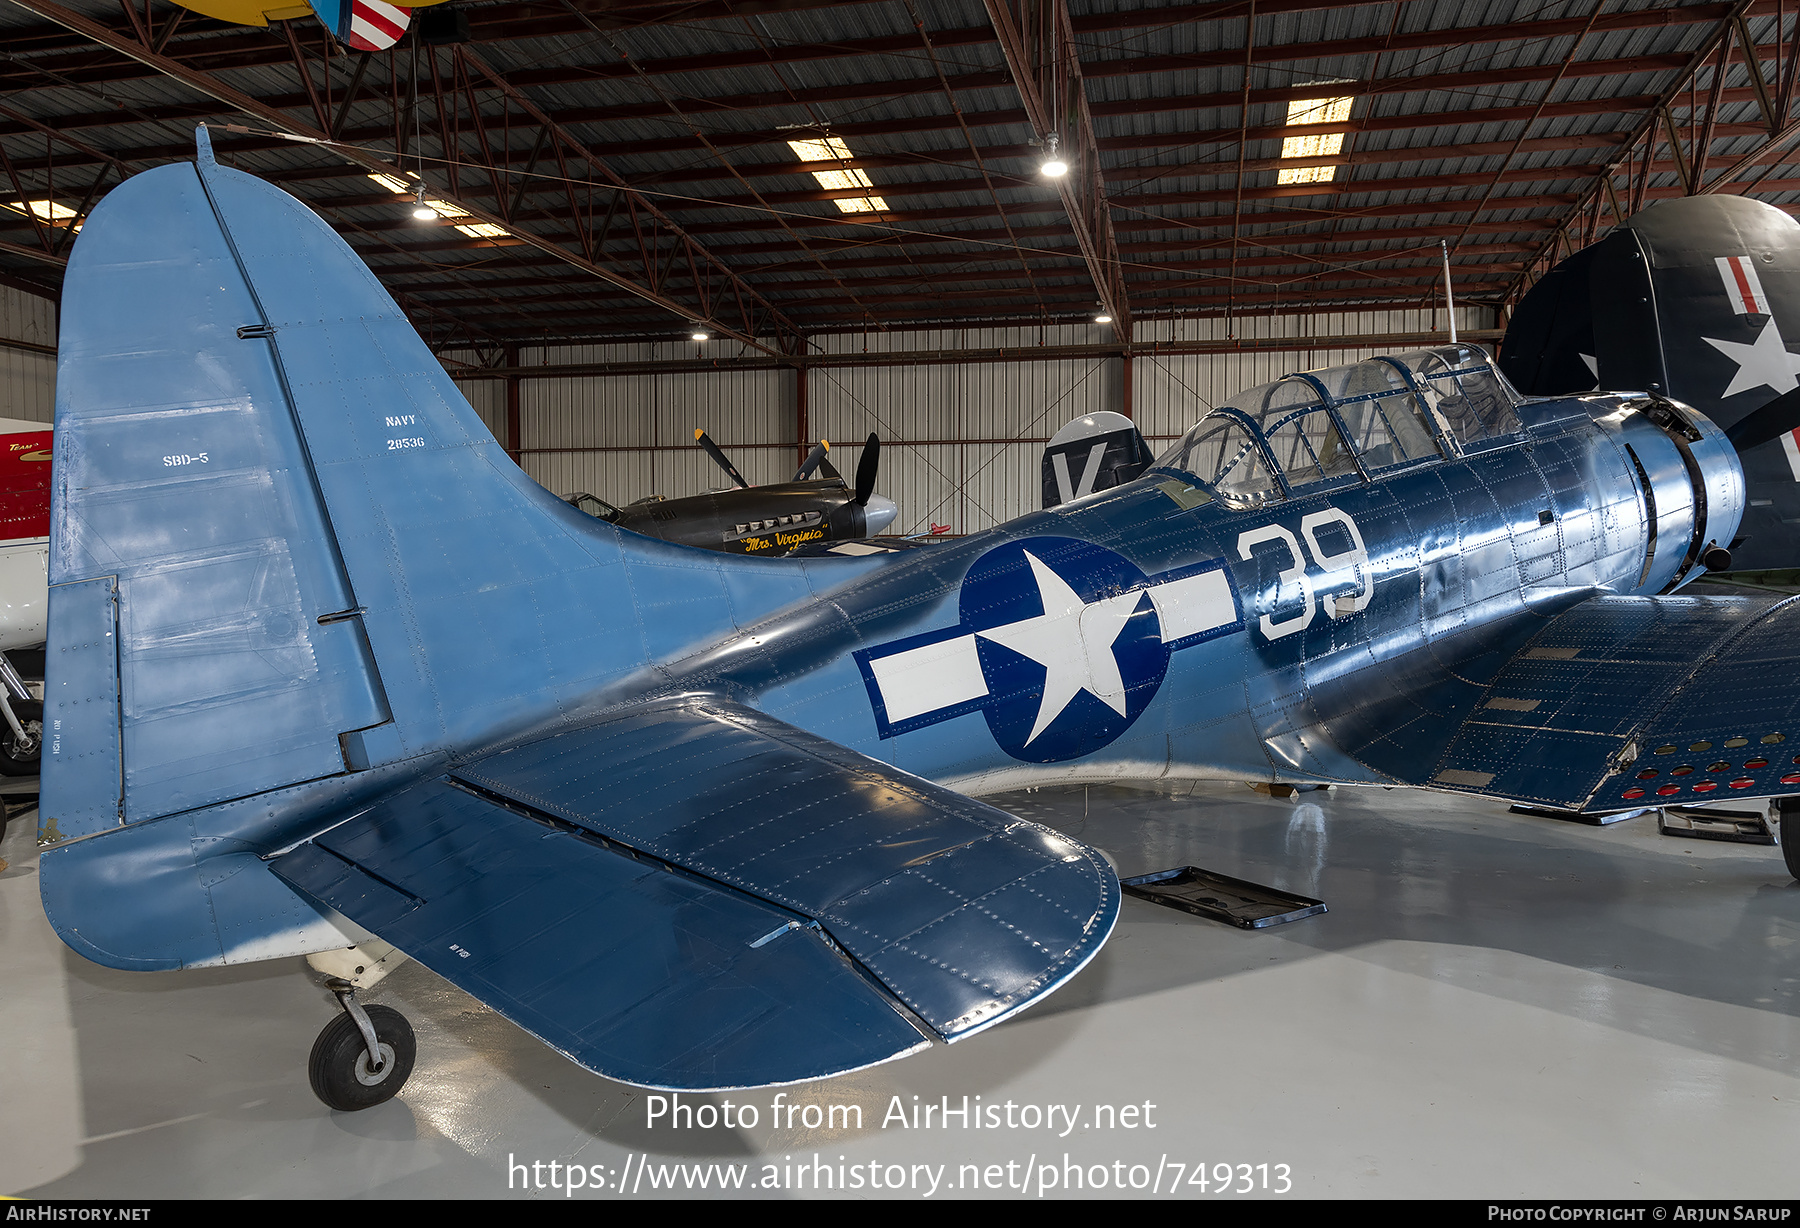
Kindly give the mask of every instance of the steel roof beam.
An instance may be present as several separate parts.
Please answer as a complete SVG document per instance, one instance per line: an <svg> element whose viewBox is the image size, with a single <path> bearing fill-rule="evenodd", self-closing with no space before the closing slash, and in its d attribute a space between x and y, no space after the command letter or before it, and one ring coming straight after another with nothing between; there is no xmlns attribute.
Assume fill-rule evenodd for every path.
<svg viewBox="0 0 1800 1228"><path fill-rule="evenodd" d="M1275 250L1240 258L1240 267L1318 274L1323 270L1362 268L1377 259L1406 261L1416 253L1429 253L1429 259L1436 262L1437 245L1414 244L1389 251L1346 252L1336 259L1326 253L1312 254ZM579 294L564 280L555 277L522 275L485 278L473 285L484 291L546 290ZM1522 256L1537 252L1539 245L1522 243L1464 245L1464 256ZM992 281L1017 280L1021 275L1016 268L958 269L959 279ZM1156 261L1154 270L1193 271L1227 267L1224 259ZM393 291L426 295L455 292L457 288L433 282L384 282ZM839 267L866 269L892 267L892 261L868 260L839 260ZM910 284L924 276L941 285L942 274L922 274L913 276L881 279L882 284ZM1080 273L1079 262L1050 269L1049 275ZM1475 267L1519 267L1523 263L1515 259L1483 263ZM798 282L775 282L771 285L792 290ZM999 262L1012 260L1008 255L997 254L987 258ZM1130 245L1121 245L1125 256L1130 257ZM799 272L772 268L768 272ZM1072 252L1069 259L1079 261Z"/></svg>
<svg viewBox="0 0 1800 1228"><path fill-rule="evenodd" d="M683 99L682 106L685 115L791 108L811 104L848 103L940 93L943 87L934 77L851 83L822 87ZM1536 82L1554 78L1562 68L1561 61L1504 68L1430 74L1384 80L1372 96L1444 91L1464 93L1477 86ZM1582 62L1569 66L1566 75L1581 78L1679 70L1688 58L1681 54L1650 54ZM561 123L600 123L616 119L652 118L667 113L661 103L630 104L559 111ZM1166 99L1152 98L1089 104L1097 117L1139 114L1175 109ZM991 71L947 78L949 86L956 91L1005 88L1012 83L1007 71ZM1251 104L1276 103L1317 96L1317 86L1269 87L1251 91ZM1137 60L1121 59L1082 64L1083 76L1090 79L1137 75ZM1179 102L1179 109L1237 106L1243 97L1238 90L1186 97ZM579 77L572 81L541 84L580 84Z"/></svg>
<svg viewBox="0 0 1800 1228"><path fill-rule="evenodd" d="M49 0L12 0L12 2L91 40L116 53L132 58L214 99L228 107L306 140L326 143L333 155L375 172L407 179L407 173L399 166L365 150L329 142L327 135L248 95L209 74L155 52L125 36ZM507 225L500 216L466 200L446 195L439 197L467 213L470 219L507 229L522 242L535 247L592 276L626 290L677 317L695 323L705 323L711 328L763 351L769 347L747 331L736 330L687 305L668 298L644 284L594 262L543 237ZM698 250L700 246L670 223L678 240Z"/></svg>
<svg viewBox="0 0 1800 1228"><path fill-rule="evenodd" d="M909 33L811 43L754 43L743 50L636 60L632 67L610 60L515 75L515 82L526 86L718 71L913 52L915 35ZM1343 39L1310 43L1274 43L1256 48L1254 64L1355 55L1382 50L1410 50L1544 40L1574 32L1582 23L1577 19L1552 19L1407 32L1388 38ZM1214 21L1241 16L1246 6L1239 0L1218 3L1091 13L1070 20L1071 36ZM183 52L197 65L212 71L271 66L285 59L282 48L249 29L221 36L214 25L210 37L184 40ZM471 33L476 44L586 32L599 18L592 12L536 21L481 20L482 10L471 10ZM1647 8L1606 15L1594 27L1601 31L1649 29L1708 23L1723 18L1729 6L1718 3L1667 8ZM1226 50L1139 59L1161 65L1144 71L1185 70L1242 63L1242 52ZM995 42L995 31L986 26L934 30L930 37L938 47L981 46ZM1346 7L1332 0L1258 0L1258 14L1273 15ZM49 66L80 80L122 80L126 77L89 78L91 57L76 49L67 65L48 55ZM623 30L640 22L605 22ZM1111 75L1096 64L1088 75ZM6 83L11 72L0 70L0 84ZM1767 12L1775 12L1773 0L1766 1ZM681 21L697 20L684 12Z"/></svg>
<svg viewBox="0 0 1800 1228"><path fill-rule="evenodd" d="M567 158L571 157L587 165L590 176L597 173L613 188L629 188L627 181L589 151L584 143L546 114L513 83L470 49L457 47L458 59L475 69L513 105L520 107L551 139L572 214L576 206ZM697 259L716 272L741 300L745 295L768 311L771 324L795 346L804 343L800 332L765 297L678 226L660 206L634 193L626 196L627 210L640 210L680 240L690 267ZM479 120L479 107L471 100L472 115ZM584 245L591 245L585 229L581 232ZM708 317L717 317L715 310ZM573 216L565 220L576 222Z"/></svg>
<svg viewBox="0 0 1800 1228"><path fill-rule="evenodd" d="M825 51L853 57L912 50L913 35L896 36L821 45L810 52L776 46L735 53L730 63L711 64L720 57L684 57L633 62L629 67L616 60L544 68L511 74L517 87L590 83L598 79L767 65L771 59L819 59ZM1391 49L1426 49L1537 40L1561 36L1582 23L1565 19L1478 27L1451 27L1396 36L1394 40L1367 38L1260 45L1253 49L1252 62L1257 64L1363 55ZM684 111L732 110L937 92L935 78L907 78L802 90L684 100ZM1226 50L1188 55L1111 58L1080 63L1081 74L1094 79L1239 65L1245 53ZM1633 29L1695 24L1721 19L1727 6L1705 5L1662 9L1649 8L1603 16L1596 21L1596 29ZM286 47L262 36L263 53L253 62L218 63L218 54L195 57L196 66L208 71L273 65L287 59ZM557 118L565 122L612 117L629 118L659 114L656 104L639 103ZM1685 56L1636 57L1612 61L1611 73L1681 67ZM74 80L101 82L128 78L48 60L41 65ZM33 60L24 57L0 74L0 86L20 87L36 83ZM981 72L948 79L954 89L1005 87L1005 73ZM937 44L993 42L991 30L979 28L932 33ZM1507 76L1540 67L1440 75L1476 83L1542 78ZM1169 9L1139 9L1132 14L1153 16L1156 24L1167 24ZM1382 82L1384 88L1416 89L1403 79ZM1244 7L1235 3L1199 7L1238 12ZM1257 91L1253 101L1276 100L1259 97L1272 91ZM203 46L212 47L220 40L208 39ZM129 77L148 75L138 70Z"/></svg>
<svg viewBox="0 0 1800 1228"><path fill-rule="evenodd" d="M1296 312L1328 308L1339 310L1365 306L1372 309L1412 302L1437 283L1428 276L1416 281L1381 286L1237 291L1228 305L1226 294L1140 294L1141 317L1173 313L1185 318L1223 317L1227 314L1261 314L1268 310ZM995 294L984 304L971 304L965 309L947 309L935 295L910 295L894 298L883 314L889 319L993 324L1009 320L1030 320L1037 318L1079 323L1088 316L1083 290L1061 303L1053 302L1041 314L1033 309L1021 310L1018 300ZM524 328L514 339L536 340L558 326L550 321L564 321L570 337L590 335L594 321L614 325L614 335L627 334L611 312L580 312L558 307L525 306L517 311ZM846 324L838 309L850 301L846 296L826 296L795 307L795 316L805 321L811 334L829 330L872 331L863 326ZM1510 277L1458 288L1472 302L1485 306L1496 305L1511 286ZM815 319L808 319L808 310L822 313ZM926 307L908 307L907 303L924 303Z"/></svg>
<svg viewBox="0 0 1800 1228"><path fill-rule="evenodd" d="M1341 292L1357 292L1353 283L1427 284L1443 270L1435 257L1382 268L1350 269L1328 265L1305 267L1290 260L1282 263L1289 275L1243 273L1236 282L1251 289L1281 293L1300 280L1292 274L1304 274L1304 284L1313 287L1328 285ZM884 302L905 301L1009 300L1017 307L1014 291L1025 289L1021 274L1016 271L991 270L982 275L962 275L957 283L967 288L947 291L941 282L928 279L857 279L846 282L851 289L880 288ZM564 309L571 303L598 308L604 300L599 296L560 285L524 294L474 294L446 287L415 287L411 292L420 302L445 311L496 306L509 310ZM1155 296L1191 289L1220 287L1226 279L1216 276L1197 278L1179 275L1230 266L1228 261L1174 262L1158 270L1132 269L1130 281L1135 294ZM1050 297L1078 303L1083 271L1079 267L1037 272L1036 284ZM1488 284L1482 280L1501 274L1501 284L1525 266L1523 260L1466 263L1452 268L1458 285ZM804 283L792 283L788 288L803 292L780 300L797 312L825 301L809 294ZM1240 269L1251 267L1240 261Z"/></svg>
<svg viewBox="0 0 1800 1228"><path fill-rule="evenodd" d="M1534 108L1522 107L1350 120L1340 124L1255 126L1247 132L1250 140L1284 139L1290 136L1407 132L1438 127L1502 123L1529 118ZM1237 128L1176 131L1097 138L1101 152L1131 152L1235 143ZM1545 108L1546 117L1598 114L1617 115L1654 105L1654 98L1624 97L1584 100ZM917 166L960 167L960 163L941 154L901 154L860 155L836 166L870 170ZM639 187L719 180L730 175L711 164L634 176L630 182ZM1526 149L1596 148L1625 141L1632 133L1621 130L1542 138L1527 143ZM1365 151L1371 159L1395 153L1421 157L1474 156L1511 143L1490 142L1481 144ZM186 146L164 145L91 152L92 158L152 162L185 156ZM300 182L362 173L353 167L307 167L269 175L276 182ZM789 161L741 164L735 169L746 177L805 173L807 165ZM1029 145L977 146L981 159L1027 158L1039 152ZM1167 166L1107 169L1108 180L1170 173ZM1719 124L1718 137L1761 135L1767 128L1755 123ZM341 133L345 141L377 140L392 134L388 128L366 127ZM496 162L516 165L529 161L530 149L520 147L496 151ZM595 157L630 156L632 152L617 144L583 143ZM232 149L279 148L285 142L233 140ZM288 110L304 105L303 98L262 98L264 104ZM0 138L34 129L28 122L0 123ZM201 118L218 113L215 108L194 108L177 119ZM785 141L792 132L772 133L757 137L757 144ZM48 166L49 159L17 159L20 169ZM58 135L63 136L83 126L70 123L58 116ZM1166 99L1169 110L1189 110L1187 99ZM1005 112L1009 123L1025 123L1023 112ZM57 166L80 163L66 156L55 160ZM558 112L546 112L552 121L561 124ZM634 152L669 152L666 147ZM838 125L832 132L841 136L847 129Z"/></svg>
<svg viewBox="0 0 1800 1228"><path fill-rule="evenodd" d="M1667 139L1684 195L1698 191L1709 150L1698 149L1698 174L1686 166L1679 134L1669 113L1684 91L1692 89L1708 59L1719 59L1707 112L1713 115L1729 93L1721 88L1728 58L1723 54L1734 29L1743 30L1742 19L1750 14L1758 0L1737 0L1720 16L1678 74L1666 85L1655 106L1645 109L1620 161L1596 171L1594 179L1540 252L1538 260L1521 273L1509 290L1509 298L1521 297L1540 271L1547 271L1561 246L1580 247L1573 240L1573 230L1588 221L1586 239L1591 242L1597 236L1600 199L1605 194L1614 208L1613 224L1621 223L1612 178L1621 164L1626 167L1629 181L1634 156L1640 164L1628 212L1636 210L1653 193L1648 182L1654 173L1655 151L1664 141L1659 129L1668 126ZM1796 24L1794 44L1786 49L1779 43L1755 48L1755 56L1745 55L1746 68L1765 58L1779 60L1781 51L1800 52L1800 21ZM1757 89L1741 91L1756 96Z"/></svg>
<svg viewBox="0 0 1800 1228"><path fill-rule="evenodd" d="M1268 125L1251 128L1252 140L1303 134L1384 132L1467 124L1493 124L1529 118L1537 108L1520 106L1362 117L1335 124L1296 126ZM972 128L1022 125L1028 119L1020 109L833 124L833 133L846 139L958 128L960 119ZM203 104L140 107L128 115L113 111L70 113L56 117L62 132L93 127L120 129L139 123L200 119L215 112ZM1102 151L1166 148L1236 140L1238 128L1194 129L1098 137ZM1544 110L1544 117L1636 113L1656 104L1656 97L1647 96L1607 96L1550 103ZM671 136L663 140L588 142L588 148L599 158L703 149L697 138ZM1089 103L1097 117L1147 113L1145 105L1165 111L1190 110L1203 106L1205 96L1167 95L1121 103ZM709 143L718 148L784 144L791 132L785 129L707 134ZM563 124L602 122L608 116L601 108L564 109L547 111L553 121ZM155 159L178 156L182 151L170 145L119 150L119 156ZM389 128L369 126L344 130L340 139L363 141L392 137ZM305 105L301 95L264 95L261 102L286 110ZM1753 90L1726 91L1726 102L1752 100ZM26 131L25 125L0 123L0 137ZM1122 105L1140 109L1122 111Z"/></svg>

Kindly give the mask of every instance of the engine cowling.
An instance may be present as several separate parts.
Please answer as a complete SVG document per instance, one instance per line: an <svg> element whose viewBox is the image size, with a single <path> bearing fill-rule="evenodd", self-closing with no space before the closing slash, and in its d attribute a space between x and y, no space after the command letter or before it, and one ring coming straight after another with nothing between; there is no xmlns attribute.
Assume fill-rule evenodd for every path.
<svg viewBox="0 0 1800 1228"><path fill-rule="evenodd" d="M1730 566L1729 548L1736 535L1745 507L1745 478L1736 451L1720 429L1694 409L1664 397L1648 395L1629 398L1605 421L1626 453L1645 505L1647 542L1644 566L1632 593L1670 593L1709 571L1722 570Z"/></svg>

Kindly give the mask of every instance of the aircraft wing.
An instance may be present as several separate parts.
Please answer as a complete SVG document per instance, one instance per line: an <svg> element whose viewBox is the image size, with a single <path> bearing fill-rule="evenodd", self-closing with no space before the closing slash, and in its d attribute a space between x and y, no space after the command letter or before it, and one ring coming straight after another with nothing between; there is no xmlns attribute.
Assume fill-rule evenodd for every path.
<svg viewBox="0 0 1800 1228"><path fill-rule="evenodd" d="M1595 597L1555 619L1502 669L1428 778L1413 782L1578 810L1605 812L1645 806L1800 792L1800 696L1790 684L1800 664L1800 597Z"/></svg>
<svg viewBox="0 0 1800 1228"><path fill-rule="evenodd" d="M271 869L303 895L370 930L593 1071L633 1084L685 1091L800 1081L852 1070L974 1034L1054 989L1097 952L1115 923L1121 893L1111 867L1085 846L746 708L709 698L649 703L610 720L491 755L391 797L273 860Z"/></svg>

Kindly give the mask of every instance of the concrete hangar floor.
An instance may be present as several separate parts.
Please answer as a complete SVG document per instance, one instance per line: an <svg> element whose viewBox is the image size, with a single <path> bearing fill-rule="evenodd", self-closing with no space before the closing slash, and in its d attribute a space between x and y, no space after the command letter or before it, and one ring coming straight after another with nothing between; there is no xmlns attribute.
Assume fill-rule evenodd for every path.
<svg viewBox="0 0 1800 1228"><path fill-rule="evenodd" d="M1279 800L1226 784L1167 790L1075 786L994 800L1107 850L1125 875L1190 863L1326 899L1327 915L1248 932L1128 898L1113 939L1092 965L1040 1007L969 1041L817 1085L681 1099L683 1119L647 1094L587 1073L415 964L399 970L369 997L402 1009L419 1035L418 1067L399 1099L359 1114L332 1113L313 1098L304 1073L312 1041L337 1008L299 959L221 970L132 975L96 967L63 948L45 923L37 896L32 812L9 825L0 875L0 1126L0 1193L55 1198L207 1197L564 1198L576 1165L581 1197L721 1197L913 1197L1128 1196L1285 1197L1792 1197L1800 1095L1800 892L1775 849L1661 836L1652 815L1601 828L1509 814L1504 805L1419 792L1339 789Z"/></svg>

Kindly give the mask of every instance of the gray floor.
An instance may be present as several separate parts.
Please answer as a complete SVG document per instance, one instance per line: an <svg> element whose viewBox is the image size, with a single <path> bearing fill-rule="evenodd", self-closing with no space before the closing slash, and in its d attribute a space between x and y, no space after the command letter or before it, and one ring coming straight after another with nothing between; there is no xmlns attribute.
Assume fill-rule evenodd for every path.
<svg viewBox="0 0 1800 1228"><path fill-rule="evenodd" d="M998 804L1105 848L1125 874L1190 863L1320 896L1329 915L1248 933L1129 899L1111 943L1071 985L1016 1020L958 1045L788 1093L783 1104L860 1106L863 1125L771 1121L772 1091L728 1098L759 1109L756 1127L649 1126L645 1094L589 1075L415 965L401 969L373 995L407 1013L419 1035L418 1069L400 1099L359 1115L327 1111L311 1097L304 1066L315 1032L332 1017L331 1000L297 959L236 969L150 975L114 973L63 950L44 922L37 900L32 815L12 824L0 849L0 1193L57 1197L565 1197L548 1184L551 1161L609 1185L575 1197L718 1197L717 1190L651 1188L663 1173L711 1183L744 1164L738 1196L810 1197L821 1166L858 1197L970 1196L969 1180L1012 1183L985 1196L1115 1196L1118 1181L1198 1197L1195 1166L1207 1165L1207 1196L1237 1198L1243 1185L1278 1185L1285 1167L1293 1196L1792 1197L1800 1192L1792 1141L1800 1135L1800 889L1786 874L1779 851L1659 836L1653 816L1602 829L1508 814L1495 804L1407 791L1335 791L1271 800L1241 786L1203 786L1191 794L1080 787L996 798ZM891 1107L918 1103L995 1106L1003 1124L989 1130L886 1122ZM1052 1129L1025 1120L1028 1107L1065 1106ZM1219 1165L1232 1168L1232 1192L1219 1194Z"/></svg>

